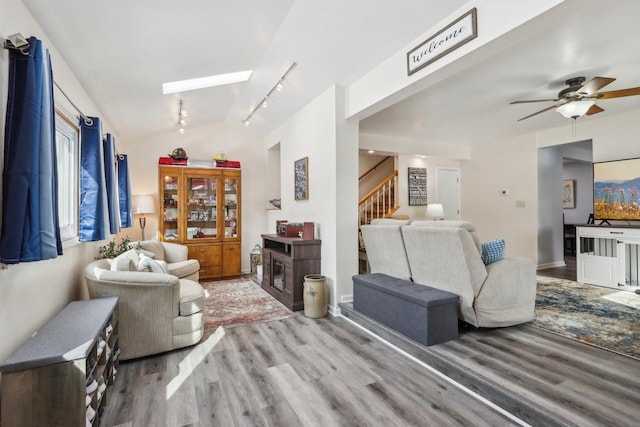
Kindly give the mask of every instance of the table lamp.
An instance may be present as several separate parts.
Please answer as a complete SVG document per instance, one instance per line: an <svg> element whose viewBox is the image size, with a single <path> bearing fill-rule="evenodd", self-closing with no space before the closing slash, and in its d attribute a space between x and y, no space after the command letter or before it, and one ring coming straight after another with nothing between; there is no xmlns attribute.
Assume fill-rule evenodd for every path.
<svg viewBox="0 0 640 427"><path fill-rule="evenodd" d="M444 214L443 205L437 203L427 204L427 211L426 209L427 216L432 218L434 220L440 220L444 219Z"/></svg>
<svg viewBox="0 0 640 427"><path fill-rule="evenodd" d="M155 206L153 197L150 195L138 195L133 197L133 211L134 215L140 215L139 220L140 225L141 229L141 240L145 240L144 230L146 225L146 219L145 214L150 214L155 213Z"/></svg>

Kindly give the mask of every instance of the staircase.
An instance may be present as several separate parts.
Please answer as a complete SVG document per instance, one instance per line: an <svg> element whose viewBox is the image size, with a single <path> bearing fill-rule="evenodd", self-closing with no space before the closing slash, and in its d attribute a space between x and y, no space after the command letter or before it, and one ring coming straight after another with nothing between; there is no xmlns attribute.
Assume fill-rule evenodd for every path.
<svg viewBox="0 0 640 427"><path fill-rule="evenodd" d="M389 217L400 208L396 202L396 192L398 176L398 172L396 169L392 174L388 176L359 201L359 217L360 225L369 224L372 219Z"/></svg>

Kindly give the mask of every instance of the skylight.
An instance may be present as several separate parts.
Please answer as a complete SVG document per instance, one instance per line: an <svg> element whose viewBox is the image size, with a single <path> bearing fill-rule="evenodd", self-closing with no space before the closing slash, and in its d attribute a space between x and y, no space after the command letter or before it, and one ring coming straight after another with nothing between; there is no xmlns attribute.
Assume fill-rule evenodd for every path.
<svg viewBox="0 0 640 427"><path fill-rule="evenodd" d="M217 75L185 80L163 83L163 94L167 94L199 89L246 81L250 78L253 70L248 70L237 72Z"/></svg>

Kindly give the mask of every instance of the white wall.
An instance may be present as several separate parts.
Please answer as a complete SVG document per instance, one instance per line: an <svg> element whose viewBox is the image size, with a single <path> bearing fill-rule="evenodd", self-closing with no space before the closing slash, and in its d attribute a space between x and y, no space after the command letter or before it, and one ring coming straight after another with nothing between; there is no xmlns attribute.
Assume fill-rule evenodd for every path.
<svg viewBox="0 0 640 427"><path fill-rule="evenodd" d="M462 162L462 198L463 218L476 223L482 240L487 240L497 237L505 237L507 241L507 255L512 256L522 256L530 258L539 263L538 256L538 235L547 231L538 229L538 149L577 141L592 140L593 162L640 156L640 144L636 143L640 128L640 109L616 115L601 114L603 117L579 121L576 135L572 135L569 126L550 129L508 140L473 146L472 160ZM509 188L510 196L499 196L500 188ZM516 200L525 201L525 208L515 208ZM558 194L549 192L549 196L557 200ZM540 189L541 199L544 193Z"/></svg>
<svg viewBox="0 0 640 427"><path fill-rule="evenodd" d="M540 0L536 1L514 0L509 1L481 0L472 0L467 3L421 35L400 49L385 61L348 87L347 117L366 117L429 87L433 86L449 76L453 75L463 69L474 65L491 54L501 50L504 46L530 37L554 19L552 11L532 22L531 20L561 4L565 0ZM478 9L478 34L476 38L450 52L416 73L408 77L406 66L406 53L444 28L474 7ZM501 39L501 36L511 31L510 37Z"/></svg>
<svg viewBox="0 0 640 427"><path fill-rule="evenodd" d="M88 297L81 274L82 268L92 260L97 253L98 242L63 249L65 254L53 260L18 264L0 272L0 361L4 360L29 337L72 300ZM54 79L81 110L87 115L102 116L98 108L93 103L44 32L19 0L2 0L0 8L0 37L22 32L23 37L37 36L51 52ZM0 48L0 140L4 141L4 123L6 112L8 73L8 51ZM54 92L56 106L61 107L67 112L77 114L55 88ZM113 133L108 122L103 121L103 131ZM4 162L0 150L0 165Z"/></svg>
<svg viewBox="0 0 640 427"><path fill-rule="evenodd" d="M395 168L395 163L393 157L391 157L378 166L359 181L358 185L359 191L359 199L361 199L365 196L383 180L392 174ZM358 178L389 156L386 154L371 154L366 150L359 150Z"/></svg>
<svg viewBox="0 0 640 427"><path fill-rule="evenodd" d="M461 161L462 219L471 221L476 225L480 238L484 241L500 238L506 239L506 256L522 256L537 260L537 228L538 212L537 189L537 151L535 135L526 135L510 140L474 145L472 149L472 160ZM524 207L517 207L515 202L524 202ZM500 190L508 190L508 195L502 195Z"/></svg>
<svg viewBox="0 0 640 427"><path fill-rule="evenodd" d="M537 262L539 267L548 267L564 265L563 219L562 196L562 173L563 167L562 146L555 146L538 149L538 199L539 203L538 210L538 255Z"/></svg>
<svg viewBox="0 0 640 427"><path fill-rule="evenodd" d="M291 222L315 221L316 237L322 240L321 274L328 278L330 305L335 307L342 296L351 294L351 275L357 273L357 175L358 167L357 124L344 122L341 118L344 106L342 89L332 86L271 133L265 137L265 149L279 142L281 147L281 175L282 207L281 211L268 211L265 232L275 233L276 220L287 220ZM307 156L309 160L309 200L295 201L293 191L293 161Z"/></svg>
<svg viewBox="0 0 640 427"><path fill-rule="evenodd" d="M564 222L567 224L585 224L590 216L593 212L593 167L591 162L579 162L566 163L563 165L562 180L574 180L575 202L575 208L567 208L563 209L564 215Z"/></svg>
<svg viewBox="0 0 640 427"><path fill-rule="evenodd" d="M412 155L398 155L398 186L399 202L400 208L396 214L405 214L414 219L431 219L426 216L426 206L409 206L408 197L408 167L427 168L427 197L428 203L434 203L438 202L437 187L437 167L447 167L460 168L460 161L442 158L436 158Z"/></svg>
<svg viewBox="0 0 640 427"><path fill-rule="evenodd" d="M185 133L181 134L177 131L158 135L140 140L117 143L119 151L128 154L132 194L153 194L156 204L156 209L160 209L158 202L158 158L169 154L177 147L183 147L190 159L199 159L212 160L214 155L221 151L225 153L228 159L240 161L242 168L241 195L242 203L241 207L242 269L245 273L250 271L249 253L256 244L261 243L260 235L265 232L266 226L264 213L266 208L266 181L265 177L266 153L262 138L246 130L222 123L215 123L196 127L187 127ZM158 215L148 216L144 237L156 236L158 228ZM136 241L140 237L140 228L136 217L134 227L121 231Z"/></svg>

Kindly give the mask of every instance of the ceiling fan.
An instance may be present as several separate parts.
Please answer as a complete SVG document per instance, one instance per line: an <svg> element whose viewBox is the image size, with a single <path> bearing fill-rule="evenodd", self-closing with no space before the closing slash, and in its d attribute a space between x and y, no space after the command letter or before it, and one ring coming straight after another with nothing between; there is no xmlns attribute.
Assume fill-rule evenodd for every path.
<svg viewBox="0 0 640 427"><path fill-rule="evenodd" d="M597 92L602 88L616 80L615 78L599 77L595 77L585 84L585 77L575 77L566 80L565 84L568 86L560 91L555 99L525 100L514 101L509 104L515 104L539 102L555 102L551 106L519 119L518 121L524 120L541 113L554 109L567 118L576 118L583 115L592 115L605 110L595 104L595 100L623 97L636 95L640 95L640 87L631 88L605 92Z"/></svg>

